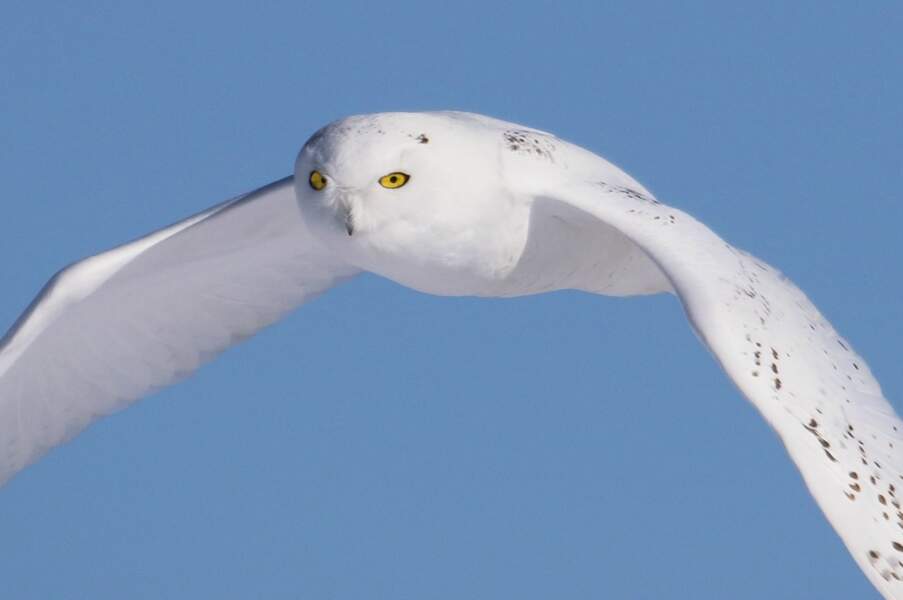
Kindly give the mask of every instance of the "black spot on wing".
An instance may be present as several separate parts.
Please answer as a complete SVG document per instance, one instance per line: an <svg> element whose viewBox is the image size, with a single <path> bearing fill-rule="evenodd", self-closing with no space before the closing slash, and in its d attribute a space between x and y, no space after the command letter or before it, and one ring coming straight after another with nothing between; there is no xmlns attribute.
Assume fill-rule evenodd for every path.
<svg viewBox="0 0 903 600"><path fill-rule="evenodd" d="M657 200L639 191L629 187L611 184L604 181L598 181L597 184L605 191L609 193L615 193L637 201L654 205L662 204ZM666 218L668 222L672 223L676 222L675 216L669 213Z"/></svg>
<svg viewBox="0 0 903 600"><path fill-rule="evenodd" d="M503 131L503 138L506 148L513 152L524 155L530 155L547 160L554 163L555 159L556 144L550 136L533 131L516 129Z"/></svg>

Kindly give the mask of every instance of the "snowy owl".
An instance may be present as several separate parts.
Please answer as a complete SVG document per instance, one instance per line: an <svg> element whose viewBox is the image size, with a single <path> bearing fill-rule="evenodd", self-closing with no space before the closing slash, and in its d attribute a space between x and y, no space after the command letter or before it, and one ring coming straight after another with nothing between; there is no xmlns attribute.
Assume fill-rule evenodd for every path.
<svg viewBox="0 0 903 600"><path fill-rule="evenodd" d="M375 114L344 118L317 131L300 150L291 176L107 252L77 262L56 274L0 342L0 483L99 418L189 374L229 346L271 324L305 302L365 270L423 292L442 295L508 297L566 289L616 296L670 293L679 297L691 326L736 385L776 431L820 507L868 578L886 598L903 598L903 426L867 366L800 290L771 266L730 245L692 216L662 203L630 176L600 157L545 132L475 114L440 112Z"/></svg>

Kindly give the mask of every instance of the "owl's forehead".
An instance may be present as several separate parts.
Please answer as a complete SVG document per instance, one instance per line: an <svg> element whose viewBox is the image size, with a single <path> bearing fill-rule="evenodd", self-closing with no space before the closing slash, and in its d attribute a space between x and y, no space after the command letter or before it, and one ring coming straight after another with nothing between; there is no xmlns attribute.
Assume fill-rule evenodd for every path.
<svg viewBox="0 0 903 600"><path fill-rule="evenodd" d="M484 116L458 112L393 112L351 116L331 123L315 133L305 145L305 150L314 160L327 164L370 164L396 160L401 156L455 156L474 158L484 150L491 151L501 143L503 130L508 124Z"/></svg>
<svg viewBox="0 0 903 600"><path fill-rule="evenodd" d="M329 124L315 133L305 145L305 149L318 160L330 163L353 163L370 162L394 157L406 150L430 143L438 124L423 115L415 113L383 113L379 114L352 116Z"/></svg>

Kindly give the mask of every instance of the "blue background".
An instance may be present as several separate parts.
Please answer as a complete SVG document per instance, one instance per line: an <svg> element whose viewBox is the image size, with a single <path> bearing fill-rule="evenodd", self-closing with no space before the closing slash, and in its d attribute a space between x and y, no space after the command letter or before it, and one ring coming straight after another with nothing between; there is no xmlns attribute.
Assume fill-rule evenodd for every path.
<svg viewBox="0 0 903 600"><path fill-rule="evenodd" d="M673 297L613 300L570 292L503 301L428 297L368 275L320 299L177 386L101 423L18 476L0 492L0 578L3 598L660 598L862 598L876 596L808 495L778 440L697 343ZM6 2L0 20L0 278L0 324L10 324L52 273L67 262L107 248L289 173L298 148L319 125L348 113L450 108L482 112L555 132L606 156L640 179L662 199L697 216L729 240L775 264L800 284L870 363L891 400L902 406L900 279L903 91L902 10L899 3L761 2L746 10L726 3L346 3Z"/></svg>

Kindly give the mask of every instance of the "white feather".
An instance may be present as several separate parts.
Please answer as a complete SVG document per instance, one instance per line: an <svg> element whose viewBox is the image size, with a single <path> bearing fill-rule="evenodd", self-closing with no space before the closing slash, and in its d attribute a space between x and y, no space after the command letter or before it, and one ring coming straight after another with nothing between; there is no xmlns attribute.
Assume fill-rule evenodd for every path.
<svg viewBox="0 0 903 600"><path fill-rule="evenodd" d="M799 289L772 267L729 244L689 215L659 202L636 181L603 159L544 132L476 115L460 113L391 113L346 118L323 128L304 145L296 161L295 175L134 242L73 265L56 275L0 344L0 482L103 415L123 407L152 390L187 375L228 346L280 318L295 307L360 270L368 270L424 292L454 295L513 296L569 288L617 296L671 292L680 298L692 327L732 380L780 436L812 494L868 578L887 598L903 598L903 433L902 424L866 365ZM378 183L383 175L400 171L411 176L403 186L389 190ZM326 186L307 186L312 171L321 173Z"/></svg>
<svg viewBox="0 0 903 600"><path fill-rule="evenodd" d="M56 275L0 344L0 483L100 417L125 407L153 390L179 380L229 346L279 319L292 309L357 271L335 260L307 231L297 207L292 177L223 204L123 246L73 264Z"/></svg>
<svg viewBox="0 0 903 600"><path fill-rule="evenodd" d="M813 496L869 579L888 598L903 598L903 436L903 426L865 363L797 287L773 267L731 246L688 214L656 201L650 196L641 200L601 185L585 185L560 192L560 207L549 201L537 205L546 216L561 215L590 236L612 226L648 253L669 280L685 308L690 324L731 379L777 432L800 471ZM596 284L590 277L583 285L592 291ZM743 467L737 466L737 477L743 477ZM583 212L575 217L574 206Z"/></svg>

